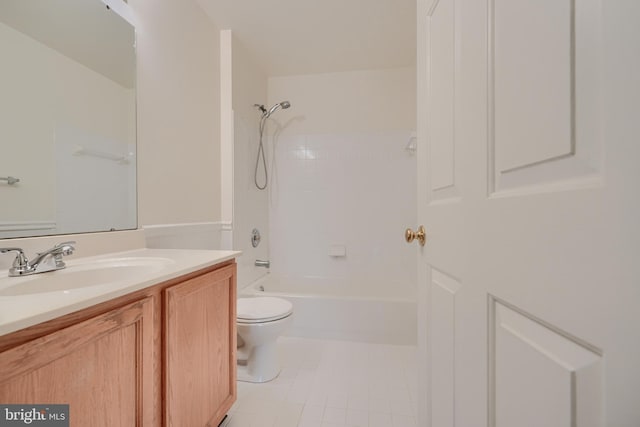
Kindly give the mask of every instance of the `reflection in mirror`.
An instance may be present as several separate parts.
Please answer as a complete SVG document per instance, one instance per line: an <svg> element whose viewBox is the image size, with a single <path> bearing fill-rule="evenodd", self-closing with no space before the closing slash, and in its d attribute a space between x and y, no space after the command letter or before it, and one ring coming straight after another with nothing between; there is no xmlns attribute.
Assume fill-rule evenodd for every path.
<svg viewBox="0 0 640 427"><path fill-rule="evenodd" d="M130 229L136 228L136 214L135 31L130 24L99 0L1 0L0 5L0 54L2 61L0 76L0 225L0 238L20 237Z"/></svg>

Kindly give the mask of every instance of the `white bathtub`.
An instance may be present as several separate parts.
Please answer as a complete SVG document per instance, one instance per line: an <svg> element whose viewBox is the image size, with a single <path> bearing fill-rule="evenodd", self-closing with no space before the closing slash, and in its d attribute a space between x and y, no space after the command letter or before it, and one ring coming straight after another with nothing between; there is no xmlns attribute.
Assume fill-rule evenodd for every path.
<svg viewBox="0 0 640 427"><path fill-rule="evenodd" d="M368 297L349 295L345 288L314 279L305 280L303 284L287 285L287 280L268 274L242 289L239 297L258 296L274 296L284 298L292 302L294 311L292 328L284 335L313 338L335 339L390 344L416 345L417 305L416 300L380 296Z"/></svg>

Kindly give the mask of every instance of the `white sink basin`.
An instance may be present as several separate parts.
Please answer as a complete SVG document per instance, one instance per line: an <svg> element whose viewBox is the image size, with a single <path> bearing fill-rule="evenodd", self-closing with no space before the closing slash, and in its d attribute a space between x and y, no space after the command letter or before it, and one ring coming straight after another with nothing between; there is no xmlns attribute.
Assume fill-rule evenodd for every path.
<svg viewBox="0 0 640 427"><path fill-rule="evenodd" d="M146 276L158 272L175 262L169 258L149 257L126 257L124 258L112 258L76 264L69 264L65 269L22 277L6 277L0 278L0 296L17 296L57 292L62 293L70 293L75 290L99 286L116 285L120 283L129 283L133 280L142 280Z"/></svg>

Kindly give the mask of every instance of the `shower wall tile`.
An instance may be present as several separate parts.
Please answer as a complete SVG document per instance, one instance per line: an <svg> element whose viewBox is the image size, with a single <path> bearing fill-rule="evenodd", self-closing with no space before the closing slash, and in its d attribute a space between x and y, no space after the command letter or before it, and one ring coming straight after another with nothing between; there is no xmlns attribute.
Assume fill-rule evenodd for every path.
<svg viewBox="0 0 640 427"><path fill-rule="evenodd" d="M273 272L283 275L310 278L337 278L347 286L361 289L363 293L386 294L390 296L413 296L415 292L415 248L403 242L403 232L406 227L416 225L416 162L404 149L412 131L381 131L336 134L290 135L282 136L273 142L272 184L269 203L270 253ZM334 244L346 245L346 257L330 257L327 249Z"/></svg>

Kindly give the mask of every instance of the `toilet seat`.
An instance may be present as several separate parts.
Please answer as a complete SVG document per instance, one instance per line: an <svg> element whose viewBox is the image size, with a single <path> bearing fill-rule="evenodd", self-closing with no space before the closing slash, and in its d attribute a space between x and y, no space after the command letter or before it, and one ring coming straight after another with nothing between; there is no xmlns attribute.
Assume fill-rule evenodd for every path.
<svg viewBox="0 0 640 427"><path fill-rule="evenodd" d="M274 321L288 317L293 311L293 305L285 299L272 297L256 297L252 298L239 298L237 301L237 321L240 323L260 323Z"/></svg>

